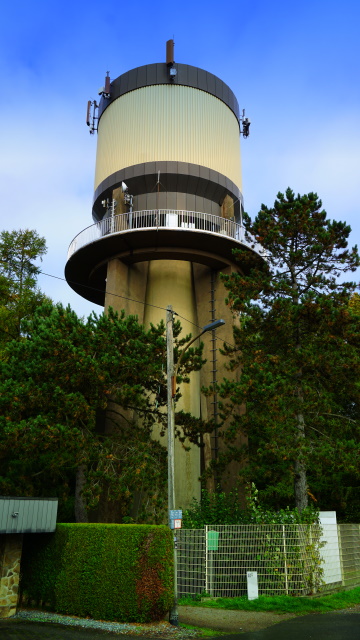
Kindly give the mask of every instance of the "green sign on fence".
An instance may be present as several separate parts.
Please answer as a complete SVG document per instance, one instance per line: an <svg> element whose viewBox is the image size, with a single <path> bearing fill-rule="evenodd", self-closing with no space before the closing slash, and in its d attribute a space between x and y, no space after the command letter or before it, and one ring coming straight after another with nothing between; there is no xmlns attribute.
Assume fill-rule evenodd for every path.
<svg viewBox="0 0 360 640"><path fill-rule="evenodd" d="M210 530L209 532L208 530L208 551L217 551L218 549L219 532L217 531Z"/></svg>

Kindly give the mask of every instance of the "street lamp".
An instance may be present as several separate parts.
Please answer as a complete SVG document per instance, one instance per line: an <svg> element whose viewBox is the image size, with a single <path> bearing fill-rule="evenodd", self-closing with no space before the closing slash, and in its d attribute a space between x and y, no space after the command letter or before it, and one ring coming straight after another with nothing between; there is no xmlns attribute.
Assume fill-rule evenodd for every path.
<svg viewBox="0 0 360 640"><path fill-rule="evenodd" d="M168 499L169 521L171 511L175 510L175 473L174 462L175 458L174 447L175 417L175 407L174 398L176 391L176 382L177 372L186 351L195 341L205 333L213 330L225 324L225 321L221 319L213 321L202 328L201 332L189 341L182 350L180 357L175 368L174 364L173 325L173 317L174 313L171 305L167 306L166 327L167 353L167 417L168 439ZM174 535L174 600L172 608L169 615L169 623L178 626L177 594L177 559L176 538Z"/></svg>

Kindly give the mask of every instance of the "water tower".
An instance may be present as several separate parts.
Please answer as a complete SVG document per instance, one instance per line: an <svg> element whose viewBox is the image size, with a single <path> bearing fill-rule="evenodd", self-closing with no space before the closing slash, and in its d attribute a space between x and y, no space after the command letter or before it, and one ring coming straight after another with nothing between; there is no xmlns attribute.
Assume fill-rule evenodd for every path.
<svg viewBox="0 0 360 640"><path fill-rule="evenodd" d="M92 302L136 315L145 326L165 319L165 309L170 304L179 315L185 332L195 335L201 327L220 317L227 322L217 335L213 332L204 339L207 363L203 370L192 374L191 384L183 387L182 408L205 419L218 415L217 397L201 398L200 388L222 379L225 372L218 348L223 340L232 341L233 318L224 301L226 294L219 275L242 268L234 259L233 249L246 247L250 251L259 251L245 240L241 222L243 207L241 186L240 135L248 136L250 122L240 114L236 97L224 82L209 72L190 65L175 63L173 41L167 41L166 62L141 66L125 73L113 80L107 74L99 102L88 102L87 122L91 132L97 132L97 149L93 209L94 224L80 232L70 244L65 273L68 283L79 294ZM202 450L192 447L188 453L178 442L176 452L176 492L178 506L186 507L192 497L200 495L199 474L221 450L221 442L216 431L205 438ZM228 481L226 477L221 479L225 487ZM229 469L229 477L236 471Z"/></svg>

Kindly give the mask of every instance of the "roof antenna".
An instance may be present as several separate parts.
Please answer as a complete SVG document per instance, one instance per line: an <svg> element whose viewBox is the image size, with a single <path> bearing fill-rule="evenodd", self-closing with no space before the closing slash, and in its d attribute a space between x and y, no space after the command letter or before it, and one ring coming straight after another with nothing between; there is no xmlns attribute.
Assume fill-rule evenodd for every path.
<svg viewBox="0 0 360 640"><path fill-rule="evenodd" d="M98 130L98 110L99 106L95 100L93 101L89 100L87 103L86 122L87 125L90 129L90 134L94 134L94 132Z"/></svg>
<svg viewBox="0 0 360 640"><path fill-rule="evenodd" d="M109 99L110 97L110 82L109 71L107 71L106 74L104 86L99 89L98 94L99 95L103 96L105 99Z"/></svg>
<svg viewBox="0 0 360 640"><path fill-rule="evenodd" d="M242 127L241 131L240 131L244 138L246 138L249 136L250 130L249 132L251 122L250 121L246 116L245 118L245 109L243 109L242 114L240 117L240 120Z"/></svg>
<svg viewBox="0 0 360 640"><path fill-rule="evenodd" d="M177 72L177 70L175 66L174 53L174 41L175 40L171 39L166 42L166 64L168 68L170 81L173 82L176 76Z"/></svg>

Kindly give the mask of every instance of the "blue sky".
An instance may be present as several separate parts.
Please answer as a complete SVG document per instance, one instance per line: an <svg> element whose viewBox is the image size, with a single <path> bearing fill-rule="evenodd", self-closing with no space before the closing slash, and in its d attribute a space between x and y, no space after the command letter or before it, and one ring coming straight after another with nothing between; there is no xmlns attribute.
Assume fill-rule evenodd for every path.
<svg viewBox="0 0 360 640"><path fill-rule="evenodd" d="M351 244L360 244L359 200L360 180L360 87L359 82L360 24L360 4L354 0L339 2L320 0L297 2L254 0L250 3L240 2L136 2L132 3L56 0L51 2L15 0L3 6L0 27L0 96L1 102L0 137L1 143L0 168L1 229L35 228L47 241L49 251L42 264L43 271L62 278L68 245L76 234L92 223L91 212L96 145L96 136L90 136L85 123L86 101L95 97L108 69L111 79L134 67L165 60L165 40L175 37L175 61L201 67L219 76L231 87L252 123L250 138L241 141L245 208L254 217L262 202L271 206L277 194L288 186L301 193L317 191L330 218L347 221L352 227ZM42 275L39 282L42 289L55 300L71 305L79 314L88 314L93 308L100 312L101 308L82 300L62 281Z"/></svg>

